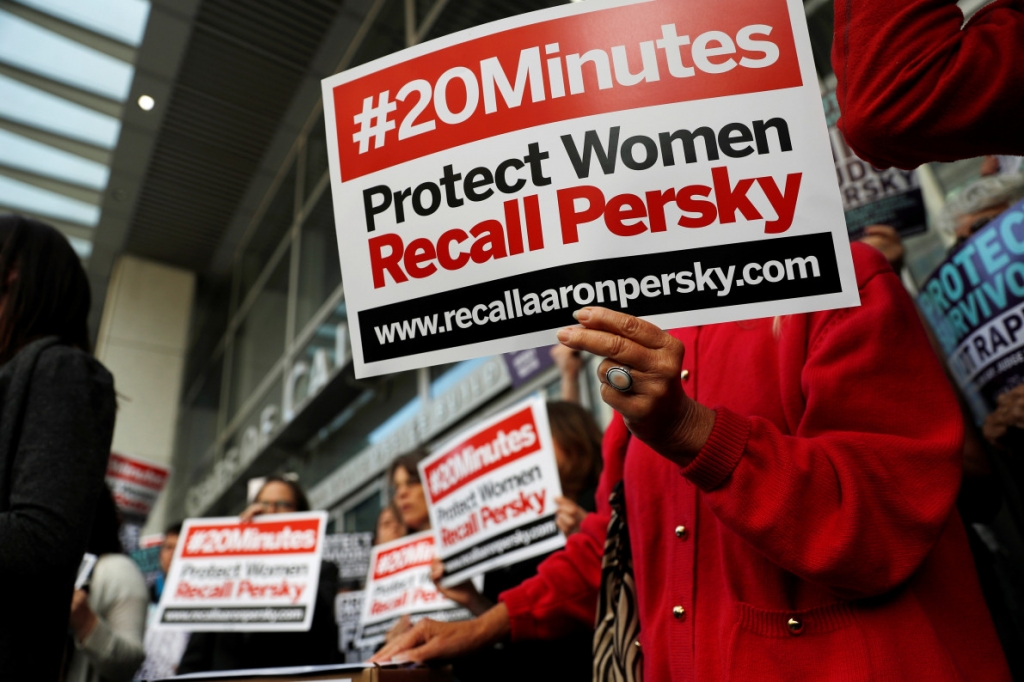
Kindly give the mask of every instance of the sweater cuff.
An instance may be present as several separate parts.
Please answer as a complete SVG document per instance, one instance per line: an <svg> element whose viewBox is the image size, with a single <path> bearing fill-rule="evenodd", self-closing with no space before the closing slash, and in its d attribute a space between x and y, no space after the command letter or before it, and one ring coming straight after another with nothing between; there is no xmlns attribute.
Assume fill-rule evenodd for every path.
<svg viewBox="0 0 1024 682"><path fill-rule="evenodd" d="M709 438L693 460L680 470L682 474L705 492L712 490L723 484L739 463L747 444L751 427L749 419L738 415L724 407L717 407L715 423Z"/></svg>
<svg viewBox="0 0 1024 682"><path fill-rule="evenodd" d="M541 639L542 635L539 631L535 620L531 612L531 608L535 601L530 584L536 580L528 580L518 586L505 591L499 594L498 601L505 604L508 612L510 623L510 637L513 641L529 639Z"/></svg>
<svg viewBox="0 0 1024 682"><path fill-rule="evenodd" d="M76 647L90 653L95 657L99 659L103 659L108 656L114 645L114 633L108 624L104 619L97 617L97 621L93 629L85 639L81 641L75 640Z"/></svg>

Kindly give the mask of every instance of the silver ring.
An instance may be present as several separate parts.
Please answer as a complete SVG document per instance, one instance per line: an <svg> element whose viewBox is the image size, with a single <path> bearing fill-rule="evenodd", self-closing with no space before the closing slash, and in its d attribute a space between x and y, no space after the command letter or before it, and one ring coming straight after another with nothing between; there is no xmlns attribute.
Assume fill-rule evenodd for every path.
<svg viewBox="0 0 1024 682"><path fill-rule="evenodd" d="M620 392L629 392L633 384L633 379L628 368L619 366L609 368L606 372L605 377L608 385L612 388Z"/></svg>

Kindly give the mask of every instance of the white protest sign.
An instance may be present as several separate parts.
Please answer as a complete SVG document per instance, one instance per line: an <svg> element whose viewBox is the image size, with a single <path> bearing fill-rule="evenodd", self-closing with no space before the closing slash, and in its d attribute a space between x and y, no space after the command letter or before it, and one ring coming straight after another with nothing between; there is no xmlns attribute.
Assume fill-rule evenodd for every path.
<svg viewBox="0 0 1024 682"><path fill-rule="evenodd" d="M454 585L494 568L507 566L532 557L542 555L564 546L565 538L555 524L555 497L562 495L544 399L535 397L516 405L451 439L418 465L437 546L437 553L445 568L444 585Z"/></svg>
<svg viewBox="0 0 1024 682"><path fill-rule="evenodd" d="M589 0L504 20L425 43L323 80L332 191L356 376L361 377L551 344L557 328L575 323L570 313L584 305L602 305L641 316L665 328L773 316L855 305L859 300L802 4L797 0Z"/></svg>
<svg viewBox="0 0 1024 682"><path fill-rule="evenodd" d="M414 621L425 618L444 621L463 620L471 616L468 610L446 598L438 591L431 578L431 565L435 555L434 536L429 530L376 546L373 550L356 646L372 646L383 641L386 635L402 615L412 616Z"/></svg>
<svg viewBox="0 0 1024 682"><path fill-rule="evenodd" d="M237 517L185 520L156 616L157 625L194 631L308 631L311 625L317 593L327 515L325 511L257 516L252 522L242 523Z"/></svg>
<svg viewBox="0 0 1024 682"><path fill-rule="evenodd" d="M333 563L338 567L339 579L343 581L352 580L362 581L366 576L369 564L371 550L373 542L373 534L368 532L360 533L339 533L325 536L323 557L324 561Z"/></svg>
<svg viewBox="0 0 1024 682"><path fill-rule="evenodd" d="M119 509L124 515L145 518L151 510L170 475L170 469L139 458L112 452L109 457L105 479Z"/></svg>
<svg viewBox="0 0 1024 682"><path fill-rule="evenodd" d="M836 124L840 115L835 91L829 91L822 98L831 141L837 179L841 193L850 241L864 237L866 227L879 224L893 227L903 238L927 231L927 213L917 171L894 168L878 169L862 159L848 146L842 133Z"/></svg>

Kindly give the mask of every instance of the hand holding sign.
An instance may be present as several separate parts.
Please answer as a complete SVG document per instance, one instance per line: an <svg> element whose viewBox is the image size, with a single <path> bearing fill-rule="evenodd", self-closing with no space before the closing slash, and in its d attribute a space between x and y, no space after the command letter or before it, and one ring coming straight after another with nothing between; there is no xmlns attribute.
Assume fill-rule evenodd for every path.
<svg viewBox="0 0 1024 682"><path fill-rule="evenodd" d="M715 419L714 412L687 397L680 382L680 370L685 350L677 339L650 323L632 316L598 307L587 307L576 312L575 316L582 326L561 329L557 338L568 347L607 357L598 368L602 399L622 415L630 431L656 451L681 465L688 464L710 435ZM631 389L624 392L609 386L606 376L609 369L620 366L628 368L632 377Z"/></svg>

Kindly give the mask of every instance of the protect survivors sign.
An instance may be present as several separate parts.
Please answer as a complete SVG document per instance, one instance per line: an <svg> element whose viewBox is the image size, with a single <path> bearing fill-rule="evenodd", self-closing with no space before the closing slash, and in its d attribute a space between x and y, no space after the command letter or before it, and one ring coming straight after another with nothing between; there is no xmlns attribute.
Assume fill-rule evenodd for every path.
<svg viewBox="0 0 1024 682"><path fill-rule="evenodd" d="M837 125L840 113L835 92L831 91L823 97L836 171L851 241L863 237L867 226L879 224L892 227L904 237L924 232L927 228L926 210L917 171L893 168L877 169L859 157L850 149Z"/></svg>
<svg viewBox="0 0 1024 682"><path fill-rule="evenodd" d="M919 305L940 343L952 375L966 397L979 425L995 407L998 396L1024 382L1024 202L1020 202L979 230L950 255L924 284L918 300Z"/></svg>
<svg viewBox="0 0 1024 682"><path fill-rule="evenodd" d="M410 615L415 620L426 618L443 621L463 620L471 617L469 611L446 598L438 591L431 578L431 565L435 556L434 536L429 530L374 547L368 576L357 644L361 646L371 646L383 641L388 632L403 615Z"/></svg>
<svg viewBox="0 0 1024 682"><path fill-rule="evenodd" d="M185 522L159 606L156 622L163 626L195 631L307 631L311 626L320 572L324 533L327 520L326 511L262 516L249 523L241 523L237 517L214 519L190 519Z"/></svg>
<svg viewBox="0 0 1024 682"><path fill-rule="evenodd" d="M859 302L802 5L798 0L592 0L505 20L426 43L326 79L323 86L333 197L357 377L551 344L556 328L573 323L572 311L592 303L644 316L665 328L855 305Z"/></svg>
<svg viewBox="0 0 1024 682"><path fill-rule="evenodd" d="M453 585L497 567L507 566L522 560L547 553L563 546L566 540L555 524L555 497L562 494L544 400L538 397L517 405L452 439L418 465L437 544L437 553L445 568L444 585Z"/></svg>

